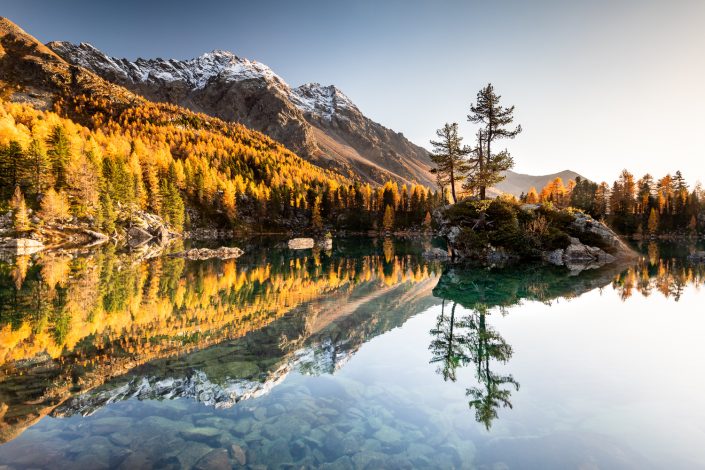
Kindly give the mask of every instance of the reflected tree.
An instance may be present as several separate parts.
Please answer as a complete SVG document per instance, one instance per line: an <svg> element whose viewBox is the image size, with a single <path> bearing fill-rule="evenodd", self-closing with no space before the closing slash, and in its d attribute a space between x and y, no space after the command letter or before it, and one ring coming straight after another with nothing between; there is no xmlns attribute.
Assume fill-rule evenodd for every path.
<svg viewBox="0 0 705 470"><path fill-rule="evenodd" d="M480 304L468 314L457 316L456 311L457 303L453 301L449 314L446 314L445 298L435 326L430 332L433 338L429 347L432 354L431 363L439 363L437 371L445 381L456 381L458 368L471 364L475 365L475 375L478 385L467 389L465 394L470 398L469 403L470 408L475 410L475 418L489 430L493 421L498 415L497 411L499 407L512 407L510 400L512 389L519 390L519 383L510 375L504 375L493 372L490 366L495 362L506 363L512 356L512 348L487 322L488 308Z"/></svg>
<svg viewBox="0 0 705 470"><path fill-rule="evenodd" d="M441 312L437 319L436 327L430 331L433 338L429 347L432 353L431 363L440 363L437 372L443 376L444 381L456 381L456 369L460 366L466 365L470 360L467 351L468 341L462 330L464 325L455 318L456 304L454 301L450 310L450 315L445 315L445 299L442 301Z"/></svg>
<svg viewBox="0 0 705 470"><path fill-rule="evenodd" d="M483 307L474 311L469 317L468 325L469 329L468 344L472 361L476 367L476 377L479 386L468 388L465 394L470 397L469 406L475 409L475 418L489 430L493 420L497 418L497 410L500 406L512 408L510 400L512 389L518 392L520 385L511 375L504 375L493 372L490 367L491 361L496 361L502 363L508 362L513 353L512 347L486 322L487 309Z"/></svg>

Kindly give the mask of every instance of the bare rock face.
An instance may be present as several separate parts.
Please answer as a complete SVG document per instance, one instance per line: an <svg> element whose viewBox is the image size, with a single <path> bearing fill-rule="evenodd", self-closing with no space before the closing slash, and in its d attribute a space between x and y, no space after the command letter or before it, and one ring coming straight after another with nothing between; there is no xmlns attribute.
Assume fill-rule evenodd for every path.
<svg viewBox="0 0 705 470"><path fill-rule="evenodd" d="M89 44L74 44L66 42L50 42L47 47L70 63L90 70L108 81L118 84L153 101L173 103L229 121L237 122L266 134L313 163L371 183L383 183L391 179L406 184L418 183L435 187L435 177L429 172L432 166L428 151L413 144L402 135L367 118L348 97L335 87L311 83L293 89L266 65L240 57L226 51L213 51L189 60L139 59L132 61L110 57Z"/></svg>

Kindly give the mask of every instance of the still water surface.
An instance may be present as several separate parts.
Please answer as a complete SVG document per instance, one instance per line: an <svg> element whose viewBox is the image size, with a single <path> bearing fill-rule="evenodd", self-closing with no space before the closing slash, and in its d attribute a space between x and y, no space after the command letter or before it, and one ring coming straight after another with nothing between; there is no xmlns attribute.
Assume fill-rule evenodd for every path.
<svg viewBox="0 0 705 470"><path fill-rule="evenodd" d="M246 246L248 255L232 261L186 261L165 256L144 260L112 251L6 259L0 265L0 462L10 468L614 468L705 468L705 308L705 268L686 262L687 247L644 245L642 258L633 264L588 271L572 276L558 268L515 266L495 269L449 267L422 259L422 242L352 239L337 241L333 250L291 252L271 240L256 240Z"/></svg>

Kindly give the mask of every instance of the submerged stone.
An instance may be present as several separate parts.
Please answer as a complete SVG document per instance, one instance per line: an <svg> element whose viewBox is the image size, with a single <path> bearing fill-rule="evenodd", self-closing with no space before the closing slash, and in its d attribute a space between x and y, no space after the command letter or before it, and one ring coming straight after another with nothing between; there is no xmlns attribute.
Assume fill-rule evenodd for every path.
<svg viewBox="0 0 705 470"><path fill-rule="evenodd" d="M193 468L195 470L231 470L232 466L229 459L228 452L226 449L215 449L200 458Z"/></svg>

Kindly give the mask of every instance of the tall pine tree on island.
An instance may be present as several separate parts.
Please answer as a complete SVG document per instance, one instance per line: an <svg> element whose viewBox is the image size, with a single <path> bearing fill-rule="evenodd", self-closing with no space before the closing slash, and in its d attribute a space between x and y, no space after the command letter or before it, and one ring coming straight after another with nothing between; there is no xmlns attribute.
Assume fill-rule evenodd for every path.
<svg viewBox="0 0 705 470"><path fill-rule="evenodd" d="M458 123L446 123L442 128L437 130L436 133L440 140L429 142L433 145L434 149L431 155L431 159L437 166L431 171L436 174L438 185L442 192L446 186L450 186L453 203L457 203L457 196L455 184L465 179L470 168L465 158L472 151L467 147L462 145L462 137L458 136Z"/></svg>
<svg viewBox="0 0 705 470"><path fill-rule="evenodd" d="M495 94L492 84L489 84L478 92L476 103L471 105L471 113L467 117L469 122L484 126L477 132L477 146L470 160L470 164L472 169L470 177L465 185L466 189L477 192L481 200L486 198L486 189L500 182L505 178L501 173L514 167L513 160L507 149L493 154L491 148L493 142L505 138L513 138L522 131L520 124L513 129L507 128L513 121L514 106L505 108L499 104L501 96Z"/></svg>

